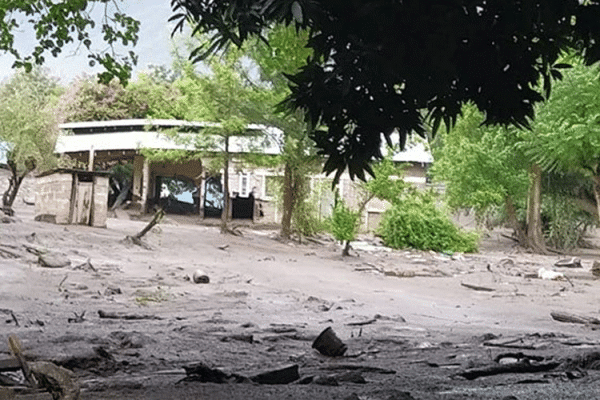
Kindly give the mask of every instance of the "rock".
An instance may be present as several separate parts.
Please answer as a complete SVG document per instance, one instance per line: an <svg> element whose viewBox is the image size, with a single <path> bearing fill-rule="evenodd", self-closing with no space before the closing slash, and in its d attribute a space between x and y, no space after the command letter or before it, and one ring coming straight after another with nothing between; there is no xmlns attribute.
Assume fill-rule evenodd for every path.
<svg viewBox="0 0 600 400"><path fill-rule="evenodd" d="M69 266L71 262L67 257L57 253L53 253L49 252L50 253L44 253L40 254L38 259L39 263L42 267L53 268L61 268Z"/></svg>
<svg viewBox="0 0 600 400"><path fill-rule="evenodd" d="M352 371L350 372L335 375L336 380L339 382L348 382L358 384L366 384L366 380L365 379L360 372Z"/></svg>
<svg viewBox="0 0 600 400"><path fill-rule="evenodd" d="M327 386L339 386L339 383L337 379L333 376L319 376L314 379L313 383L318 385Z"/></svg>
<svg viewBox="0 0 600 400"><path fill-rule="evenodd" d="M40 384L51 393L54 400L79 400L80 387L73 374L70 370L58 366L50 362L34 362L29 364L31 371Z"/></svg>
<svg viewBox="0 0 600 400"><path fill-rule="evenodd" d="M110 287L107 287L104 293L105 296L111 296L113 295L122 294L122 290L118 287L114 287L108 286Z"/></svg>
<svg viewBox="0 0 600 400"><path fill-rule="evenodd" d="M52 223L56 224L56 215L48 214L39 214L34 217L34 220L39 222L43 222Z"/></svg>
<svg viewBox="0 0 600 400"><path fill-rule="evenodd" d="M572 257L571 259L564 259L557 261L554 265L557 267L578 268L582 268L581 259L576 257Z"/></svg>
<svg viewBox="0 0 600 400"><path fill-rule="evenodd" d="M391 396L386 399L388 400L415 400L415 398L408 392L404 392L396 391L396 392L391 395Z"/></svg>
<svg viewBox="0 0 600 400"><path fill-rule="evenodd" d="M250 378L254 382L261 384L288 384L297 380L300 378L298 370L299 370L299 366L295 364L290 366L279 369L266 372L262 373Z"/></svg>
<svg viewBox="0 0 600 400"><path fill-rule="evenodd" d="M209 279L208 275L205 274L205 272L199 269L193 272L193 279L194 283L200 283L207 284L209 283Z"/></svg>
<svg viewBox="0 0 600 400"><path fill-rule="evenodd" d="M600 262L596 261L594 261L591 270L592 274L597 277L600 277Z"/></svg>

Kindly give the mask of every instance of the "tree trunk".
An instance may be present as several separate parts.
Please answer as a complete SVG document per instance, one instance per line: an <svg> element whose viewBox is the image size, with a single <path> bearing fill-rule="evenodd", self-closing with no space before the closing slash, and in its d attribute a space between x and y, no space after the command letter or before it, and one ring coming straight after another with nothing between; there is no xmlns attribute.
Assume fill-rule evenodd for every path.
<svg viewBox="0 0 600 400"><path fill-rule="evenodd" d="M16 165L12 161L8 160L7 165L9 166L11 173L9 180L9 186L3 195L2 200L2 211L6 214L10 216L15 215L12 207L17 194L23 180L29 171L25 171L22 175L19 175Z"/></svg>
<svg viewBox="0 0 600 400"><path fill-rule="evenodd" d="M522 246L527 247L528 243L527 236L525 232L521 223L517 219L515 206L511 196L506 196L505 200L505 204L507 216L509 225L513 229L518 242Z"/></svg>
<svg viewBox="0 0 600 400"><path fill-rule="evenodd" d="M224 182L223 185L224 199L224 203L222 212L221 217L221 223L220 232L223 234L229 233L228 224L230 199L229 190L229 136L226 136L225 139L224 169L223 178Z"/></svg>
<svg viewBox="0 0 600 400"><path fill-rule="evenodd" d="M344 247L342 251L342 255L343 257L348 256L350 256L350 250L351 246L350 245L350 241L345 241L345 243Z"/></svg>
<svg viewBox="0 0 600 400"><path fill-rule="evenodd" d="M530 181L529 188L527 210L527 235L528 247L539 253L546 253L547 251L542 231L541 208L541 196L542 172L540 166L537 164L531 164L529 171Z"/></svg>
<svg viewBox="0 0 600 400"><path fill-rule="evenodd" d="M281 227L281 237L284 239L289 239L291 234L291 223L296 197L294 193L294 187L292 167L289 163L286 163L284 167L283 197L283 209Z"/></svg>
<svg viewBox="0 0 600 400"><path fill-rule="evenodd" d="M593 187L594 195L596 202L597 217L598 217L600 221L600 175L594 175L593 177L594 183Z"/></svg>

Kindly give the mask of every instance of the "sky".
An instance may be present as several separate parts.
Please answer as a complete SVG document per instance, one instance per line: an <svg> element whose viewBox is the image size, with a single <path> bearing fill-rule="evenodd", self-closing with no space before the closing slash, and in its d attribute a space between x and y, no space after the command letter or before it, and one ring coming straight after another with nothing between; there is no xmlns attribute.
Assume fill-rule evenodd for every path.
<svg viewBox="0 0 600 400"><path fill-rule="evenodd" d="M171 34L174 24L167 21L172 14L170 6L170 0L124 0L119 2L121 10L140 21L139 41L134 49L139 58L138 63L134 70L134 77L136 72L146 70L149 64L170 66L172 43ZM69 83L74 78L83 74L91 75L102 71L101 67L89 67L87 49L83 48L76 52L77 48L75 45L69 45L55 58L48 53L44 67L50 69L50 75L60 78L63 83ZM20 52L24 54L27 49L31 49L35 42L32 32L23 31L18 34L16 44ZM14 73L11 66L14 61L13 56L0 52L0 81ZM97 33L92 39L94 49L102 49L102 36ZM97 4L93 16L101 15L102 8Z"/></svg>

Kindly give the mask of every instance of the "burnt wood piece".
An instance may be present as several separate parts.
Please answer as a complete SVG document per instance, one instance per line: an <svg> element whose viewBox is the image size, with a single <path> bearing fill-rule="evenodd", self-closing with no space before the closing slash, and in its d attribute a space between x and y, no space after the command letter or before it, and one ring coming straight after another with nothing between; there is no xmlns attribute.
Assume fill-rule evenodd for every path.
<svg viewBox="0 0 600 400"><path fill-rule="evenodd" d="M114 319L135 320L150 319L161 320L162 318L158 316L153 315L139 314L127 314L112 312L107 312L99 309L98 313L100 318L107 319Z"/></svg>
<svg viewBox="0 0 600 400"><path fill-rule="evenodd" d="M261 384L288 384L298 380L300 377L298 370L299 370L299 366L295 364L290 366L275 370L269 371L262 373L250 378L254 382Z"/></svg>
<svg viewBox="0 0 600 400"><path fill-rule="evenodd" d="M563 312L551 311L551 317L555 320L560 322L571 323L576 323L590 325L600 325L600 320L596 318L592 317L579 316L579 315Z"/></svg>
<svg viewBox="0 0 600 400"><path fill-rule="evenodd" d="M4 359L0 361L0 372L2 372L17 371L21 369L21 365L18 359Z"/></svg>
<svg viewBox="0 0 600 400"><path fill-rule="evenodd" d="M553 362L534 364L530 363L528 359L512 364L508 364L502 365L498 364L482 368L470 369L458 374L468 380L473 380L480 377L512 373L531 373L544 372L552 370L559 366L560 362Z"/></svg>

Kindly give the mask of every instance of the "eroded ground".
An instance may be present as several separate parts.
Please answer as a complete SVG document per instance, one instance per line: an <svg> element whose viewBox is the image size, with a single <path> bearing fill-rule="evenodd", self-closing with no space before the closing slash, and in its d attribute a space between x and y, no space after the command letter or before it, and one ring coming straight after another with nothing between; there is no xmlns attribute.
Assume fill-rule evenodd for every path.
<svg viewBox="0 0 600 400"><path fill-rule="evenodd" d="M169 218L145 237L151 250L123 242L124 238L141 230L146 222L111 218L106 229L55 225L33 221L33 207L18 203L16 222L0 224L0 359L9 358L7 336L14 333L21 339L27 359L52 361L74 371L82 388L81 399L340 399L381 400L412 399L592 399L600 389L596 350L600 343L595 325L558 322L550 316L553 311L598 318L598 285L589 269L599 251L580 253L583 269L560 269L570 280L556 281L537 279L537 272L568 256L540 256L521 252L497 232L485 240L480 254L451 256L435 253L386 250L370 237L355 245L354 256L342 259L339 246L325 238L303 244L278 242L275 231L241 228L242 237L220 235L216 227L199 225L189 220ZM229 376L253 377L259 373L296 365L301 379L288 384L272 385L249 382L201 383L183 368L200 362ZM326 357L311 348L314 338L329 325L348 348L344 357ZM72 264L59 268L47 268L39 265L38 251L51 251L64 255ZM5 373L4 378L16 383L17 399L50 399L50 394L25 391L20 373ZM511 372L467 379L469 371L538 366L541 372ZM200 268L210 277L210 284L194 284L189 278ZM137 317L142 319L104 318L100 316Z"/></svg>

